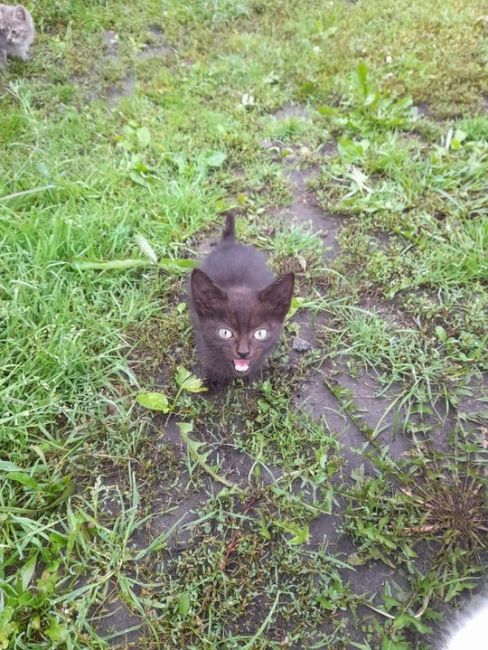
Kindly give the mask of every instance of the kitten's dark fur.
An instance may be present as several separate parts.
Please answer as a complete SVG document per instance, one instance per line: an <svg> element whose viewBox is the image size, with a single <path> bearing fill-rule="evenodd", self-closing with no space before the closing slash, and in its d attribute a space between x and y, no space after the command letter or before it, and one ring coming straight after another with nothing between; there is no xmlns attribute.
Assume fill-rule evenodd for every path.
<svg viewBox="0 0 488 650"><path fill-rule="evenodd" d="M207 379L212 382L224 382L233 378L255 375L279 340L282 325L291 303L295 276L291 272L275 280L267 266L265 257L254 248L236 243L234 217L228 215L222 239L217 248L192 272L190 286L190 304L199 356Z"/></svg>

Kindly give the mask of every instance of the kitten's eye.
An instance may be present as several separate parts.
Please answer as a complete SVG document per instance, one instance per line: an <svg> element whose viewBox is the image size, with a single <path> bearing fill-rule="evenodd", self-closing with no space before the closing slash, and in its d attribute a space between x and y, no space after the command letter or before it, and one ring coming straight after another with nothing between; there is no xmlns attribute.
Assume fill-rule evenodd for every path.
<svg viewBox="0 0 488 650"><path fill-rule="evenodd" d="M254 332L254 337L258 340L263 340L267 338L268 332L266 329L260 329Z"/></svg>
<svg viewBox="0 0 488 650"><path fill-rule="evenodd" d="M232 336L232 332L228 329L224 328L220 328L218 331L219 336L223 339L230 339Z"/></svg>

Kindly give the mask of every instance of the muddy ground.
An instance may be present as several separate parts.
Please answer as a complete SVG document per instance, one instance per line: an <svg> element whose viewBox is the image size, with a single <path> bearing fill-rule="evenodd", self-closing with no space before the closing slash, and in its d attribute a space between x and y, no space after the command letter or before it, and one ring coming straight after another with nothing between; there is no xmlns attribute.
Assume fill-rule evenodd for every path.
<svg viewBox="0 0 488 650"><path fill-rule="evenodd" d="M425 445L441 450L447 449L447 436L460 421L473 430L481 428L476 415L482 411L482 401L468 398L460 401L456 409L439 404L438 417L425 420L417 416L419 423L432 425L427 436L405 434L404 413L396 407L394 387L380 396L381 389L375 370L362 370L360 377L349 374L347 355L328 359L325 353L325 359L308 369L293 397L294 407L320 422L340 443L342 465L341 478L343 485L353 484L355 471L374 477L378 470L370 458L382 451L384 458L398 462ZM188 473L164 481L165 468L156 462L161 488L151 489L151 519L130 539L134 547L141 548L162 535L166 535L165 560L161 570L171 572L181 554L192 550L200 527L205 523L202 513L224 486L207 475L196 486ZM338 237L341 227L341 217L327 212L319 204L310 184L319 172L318 165L306 163L298 148L283 154L281 142L263 141L262 146L271 158L281 160L283 175L288 184L292 199L287 208L273 208L272 215L276 224L300 224L311 228L324 245L323 264L332 269L341 252ZM311 521L308 541L303 551L321 549L345 565L338 569L351 592L381 606L381 596L386 580L406 588L409 581L404 569L393 567L378 559L354 566L349 562L355 553L355 543L344 530L344 501L339 495L331 514L322 513ZM220 429L209 422L206 432L194 434L213 449L210 460L218 464L219 473L254 498L258 499L261 488L279 481L283 474L279 467L268 465L257 480L253 473L257 460L220 436ZM105 606L96 613L95 622L97 632L116 648L148 648L147 629L140 616L128 608L121 599L114 584ZM324 314L318 322L309 311L301 309L292 319L298 326L298 334L285 333L285 347L288 351L290 368L296 367L303 358L322 346L316 330L324 325ZM178 432L175 418L154 416L151 426L154 439L164 438L165 453L172 456L171 462L176 466L185 460L187 451ZM129 72L119 83L107 86L101 92L111 110L121 98L137 92L137 80ZM148 43L139 56L144 59L153 56L171 56L171 47L165 43L161 30L155 27L150 30ZM260 627L266 614L257 601L240 627L240 633L254 634ZM393 301L388 304L368 296L367 308L395 321L403 318ZM304 120L310 119L310 111L305 105L287 104L274 114L276 121L294 117ZM334 617L334 623L342 618L351 641L362 642L362 632L343 610ZM108 60L117 60L117 35L111 31L102 34ZM435 549L431 544L418 546L417 567L428 566ZM364 626L373 618L384 622L383 616L368 607L360 606L357 613ZM287 643L286 622L281 621L274 633L275 640L281 636L283 647L303 647ZM335 149L335 142L328 142L313 153L324 161ZM226 401L225 391L207 394L204 399L221 407ZM200 252L208 251L213 243L211 238L203 237L193 245ZM332 626L326 622L316 630L317 648L332 646L320 645L321 632L329 632ZM237 423L232 435L246 437L245 425ZM157 373L156 387L166 375L163 362ZM477 382L472 389L481 397L487 387ZM89 85L89 77L74 80L83 86ZM273 380L273 369L266 369L264 377ZM236 512L246 508L246 499L243 505L236 502ZM340 397L346 390L348 395L347 404ZM253 517L252 505L246 513ZM245 390L254 391L253 385Z"/></svg>

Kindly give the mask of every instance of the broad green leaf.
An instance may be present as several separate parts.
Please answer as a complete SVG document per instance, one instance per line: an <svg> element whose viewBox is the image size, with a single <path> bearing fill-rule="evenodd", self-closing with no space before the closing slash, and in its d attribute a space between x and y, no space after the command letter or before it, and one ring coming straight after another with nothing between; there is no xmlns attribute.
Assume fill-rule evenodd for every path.
<svg viewBox="0 0 488 650"><path fill-rule="evenodd" d="M149 146L151 142L151 135L149 129L146 127L142 127L137 130L137 139L138 143L141 148L145 148Z"/></svg>
<svg viewBox="0 0 488 650"><path fill-rule="evenodd" d="M41 629L41 619L39 615L34 615L36 616L31 617L29 622L31 628L37 631Z"/></svg>
<svg viewBox="0 0 488 650"><path fill-rule="evenodd" d="M149 188L149 184L145 177L139 172L138 171L134 169L130 171L128 175L131 180L136 184L147 189Z"/></svg>
<svg viewBox="0 0 488 650"><path fill-rule="evenodd" d="M18 629L18 625L16 622L12 622L14 611L13 607L8 606L3 609L0 613L0 648L9 648L9 640L10 636L15 634Z"/></svg>
<svg viewBox="0 0 488 650"><path fill-rule="evenodd" d="M68 631L67 626L63 624L52 618L50 622L49 627L45 630L45 634L55 643L61 643L66 640L68 635Z"/></svg>
<svg viewBox="0 0 488 650"><path fill-rule="evenodd" d="M220 167L225 161L227 157L227 153L220 151L216 151L210 153L205 160L206 164L210 167Z"/></svg>
<svg viewBox="0 0 488 650"><path fill-rule="evenodd" d="M463 141L466 139L467 136L468 135L459 129L455 131L454 136L451 141L451 149L454 151L459 150L462 146Z"/></svg>
<svg viewBox="0 0 488 650"><path fill-rule="evenodd" d="M164 394L157 392L142 392L137 395L136 399L137 403L145 408L158 411L165 413L168 413L170 409L169 406L169 402L167 398Z"/></svg>
<svg viewBox="0 0 488 650"><path fill-rule="evenodd" d="M368 140L355 141L345 138L341 138L339 141L337 146L340 157L346 162L353 162L360 161L371 144Z"/></svg>
<svg viewBox="0 0 488 650"><path fill-rule="evenodd" d="M309 539L309 527L307 523L301 528L294 524L287 522L276 520L274 520L274 524L280 528L284 529L288 533L292 534L294 536L292 538L288 539L288 543L292 545L297 545L307 543Z"/></svg>
<svg viewBox="0 0 488 650"><path fill-rule="evenodd" d="M436 337L440 340L438 341L445 342L447 339L447 335L446 331L442 326L438 325L439 326L436 326L435 331Z"/></svg>
<svg viewBox="0 0 488 650"><path fill-rule="evenodd" d="M193 458L199 462L199 464L205 463L206 460L210 452L200 453L199 450L205 443L191 439L188 435L193 429L193 425L190 423L176 423L180 431L180 434L188 449Z"/></svg>
<svg viewBox="0 0 488 650"><path fill-rule="evenodd" d="M39 490L39 485L37 481L30 476L23 472L11 472L8 474L8 478L17 482L31 489L35 490Z"/></svg>
<svg viewBox="0 0 488 650"><path fill-rule="evenodd" d="M317 597L317 601L323 609L325 609L329 611L333 611L338 608L337 607L336 603L330 598L328 594L324 595L321 595Z"/></svg>
<svg viewBox="0 0 488 650"><path fill-rule="evenodd" d="M444 598L445 602L449 602L460 594L465 590L469 589L473 589L477 586L476 582L467 581L459 576L459 579L452 582L448 585L448 589L446 594ZM477 446L473 451L478 451ZM485 415L488 416L488 413Z"/></svg>
<svg viewBox="0 0 488 650"><path fill-rule="evenodd" d="M46 596L50 596L54 593L56 584L58 579L57 571L50 571L46 569L42 573L40 577L36 583L37 590L42 594Z"/></svg>
<svg viewBox="0 0 488 650"><path fill-rule="evenodd" d="M5 625L10 622L12 618L14 613L14 609L12 607L8 606L3 609L0 613L0 630Z"/></svg>
<svg viewBox="0 0 488 650"><path fill-rule="evenodd" d="M189 611L191 603L190 598L190 596L188 592L182 592L180 595L178 605L178 610L180 615L184 615Z"/></svg>
<svg viewBox="0 0 488 650"><path fill-rule="evenodd" d="M189 371L182 366L178 366L176 374L176 381L180 388L188 392L194 393L203 392L207 390L200 379L194 375Z"/></svg>
<svg viewBox="0 0 488 650"><path fill-rule="evenodd" d="M368 176L362 172L362 170L352 164L349 175L354 182L355 182L357 186L360 191L371 191L367 185Z"/></svg>
<svg viewBox="0 0 488 650"><path fill-rule="evenodd" d="M180 431L180 434L183 436L181 437L188 436L186 435L192 431L193 431L193 425L192 423L178 422L177 425Z"/></svg>
<svg viewBox="0 0 488 650"><path fill-rule="evenodd" d="M0 471L7 472L22 472L23 470L22 468L15 464L8 461L4 461L0 460Z"/></svg>
<svg viewBox="0 0 488 650"><path fill-rule="evenodd" d="M36 566L37 558L37 553L34 553L28 560L21 568L19 571L19 577L20 577L23 590L26 590L34 574Z"/></svg>
<svg viewBox="0 0 488 650"><path fill-rule="evenodd" d="M395 628L399 630L406 628L413 627L422 634L427 634L431 632L431 628L423 623L422 621L407 613L404 613L395 619Z"/></svg>
<svg viewBox="0 0 488 650"><path fill-rule="evenodd" d="M288 543L292 545L298 545L303 544L308 542L309 538L309 527L307 523L301 528L296 527L294 532L295 532L294 536L288 540Z"/></svg>

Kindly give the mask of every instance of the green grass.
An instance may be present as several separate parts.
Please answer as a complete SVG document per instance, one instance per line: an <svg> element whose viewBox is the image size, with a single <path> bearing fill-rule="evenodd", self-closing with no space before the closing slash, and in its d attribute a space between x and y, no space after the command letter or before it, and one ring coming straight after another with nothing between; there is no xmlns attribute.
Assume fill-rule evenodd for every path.
<svg viewBox="0 0 488 650"><path fill-rule="evenodd" d="M0 81L0 345L0 648L84 648L131 647L124 635L125 620L116 624L106 611L113 601L137 617L126 624L144 636L132 647L239 648L427 648L441 611L477 585L484 573L486 512L486 398L480 389L487 371L488 147L485 9L483 1L385 2L214 0L85 3L36 1L31 7L39 31L30 63L12 61ZM200 240L218 231L228 208L237 209L240 238L267 251L276 272L295 270L301 302L264 379L251 388L240 383L212 398L177 389L177 367L195 368L182 268L149 260L191 260ZM323 261L324 242L311 227L288 220L294 190L287 176L293 156L296 165L317 170L310 184L322 208L341 218L340 250L329 266ZM410 453L396 458L378 427L366 425L361 397L340 383L343 374L374 381L376 394L385 396L383 414L404 413L394 427L410 446ZM359 428L353 445L339 426L331 427L298 407L314 375L333 392L333 410ZM190 539L175 551L164 517L193 497L197 515L180 531ZM151 415L135 403L139 391L159 390L168 396L174 415ZM306 334L309 316L314 324L314 350L299 358L289 351L292 336ZM392 572L380 590L362 588L369 565ZM179 448L175 420L193 424L189 442ZM107 57L102 32L116 32L117 54ZM317 543L317 520L329 525L330 546ZM118 270L96 269L75 262L123 262ZM351 445L362 451L360 467L350 470ZM445 404L461 406L446 423ZM209 474L236 484L239 489L210 481Z"/></svg>

